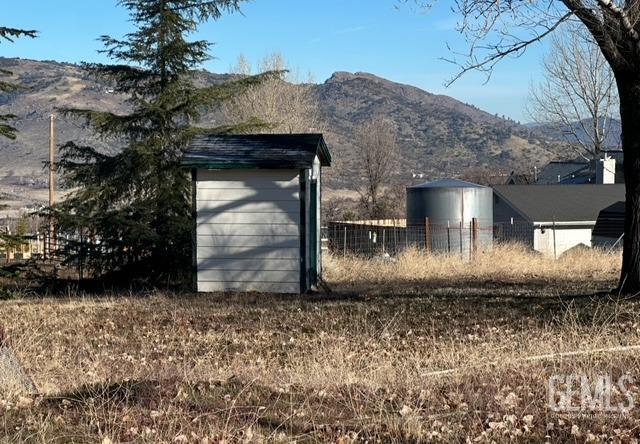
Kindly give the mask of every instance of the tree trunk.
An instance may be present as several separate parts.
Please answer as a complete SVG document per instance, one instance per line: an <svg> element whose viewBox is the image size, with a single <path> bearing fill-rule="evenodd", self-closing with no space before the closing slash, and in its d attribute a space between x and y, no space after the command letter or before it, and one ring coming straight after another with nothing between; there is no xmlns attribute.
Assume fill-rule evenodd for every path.
<svg viewBox="0 0 640 444"><path fill-rule="evenodd" d="M622 145L624 156L624 174L626 190L625 217L623 247L623 261L618 291L625 294L640 294L640 288L640 73L629 73L616 76L617 80L620 99L620 110L622 130Z"/></svg>

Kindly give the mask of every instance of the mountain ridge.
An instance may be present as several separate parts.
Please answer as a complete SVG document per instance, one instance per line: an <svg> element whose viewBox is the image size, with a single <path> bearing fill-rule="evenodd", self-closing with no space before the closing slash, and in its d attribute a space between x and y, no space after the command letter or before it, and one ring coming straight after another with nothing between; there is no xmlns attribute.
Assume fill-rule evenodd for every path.
<svg viewBox="0 0 640 444"><path fill-rule="evenodd" d="M354 173L358 165L354 139L357 125L374 115L385 115L396 124L402 160L401 181L407 182L412 173L419 172L429 179L460 176L469 168L484 167L505 173L520 167L540 166L553 159L567 156L562 144L547 137L541 132L499 117L445 95L434 94L414 86L393 82L370 73L338 71L323 82L312 86L312 92L316 98L327 141L332 150L336 165L327 172L327 185L334 189L353 189L359 179ZM0 68L14 71L15 80L26 89L0 98L0 110L18 115L16 125L20 132L17 141L0 141L0 191L11 194L27 193L32 189L42 189L47 185L43 163L47 159L48 115L60 107L91 107L118 113L127 112L126 97L115 94L110 86L97 80L84 71L81 66L72 63L11 58L0 58ZM118 149L119 141L97 139L82 123L60 116L58 120L58 143L70 140L95 146L109 152ZM199 70L194 73L198 84L211 84L233 78L230 74L217 74ZM217 119L214 114L207 119Z"/></svg>

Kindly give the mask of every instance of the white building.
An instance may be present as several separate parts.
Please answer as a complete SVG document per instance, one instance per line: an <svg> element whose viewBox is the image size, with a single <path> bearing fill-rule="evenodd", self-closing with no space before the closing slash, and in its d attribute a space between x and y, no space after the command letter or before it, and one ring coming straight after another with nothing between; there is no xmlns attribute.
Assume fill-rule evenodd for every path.
<svg viewBox="0 0 640 444"><path fill-rule="evenodd" d="M528 242L533 249L546 255L558 257L566 251L580 244L591 247L594 227L601 211L617 202L625 200L625 189L623 184L610 184L604 185L587 184L583 185L506 185L494 187L494 221L498 226L511 224L518 229L504 231L515 240Z"/></svg>
<svg viewBox="0 0 640 444"><path fill-rule="evenodd" d="M198 292L223 291L293 293L304 293L315 286L321 273L320 221L321 167L330 165L331 157L321 134L291 134L287 135L214 135L198 137L191 144L183 159L183 166L192 170L192 194L194 218L194 281Z"/></svg>

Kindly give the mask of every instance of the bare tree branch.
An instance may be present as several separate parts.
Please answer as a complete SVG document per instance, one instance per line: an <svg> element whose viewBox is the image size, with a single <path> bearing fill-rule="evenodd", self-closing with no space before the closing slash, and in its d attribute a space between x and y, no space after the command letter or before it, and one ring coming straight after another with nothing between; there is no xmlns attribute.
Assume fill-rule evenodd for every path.
<svg viewBox="0 0 640 444"><path fill-rule="evenodd" d="M618 17L622 25L625 30L629 35L636 43L636 49L640 51L640 35L634 28L625 10L616 5L612 0L596 0L601 7L601 8L610 10L612 13Z"/></svg>
<svg viewBox="0 0 640 444"><path fill-rule="evenodd" d="M572 26L553 36L549 55L545 59L543 65L545 78L539 86L531 89L530 96L532 107L530 114L535 121L550 128L563 135L579 155L587 160L595 159L606 146L610 130L609 122L612 116L616 115L619 104L615 86L615 78L610 68L596 44L584 28Z"/></svg>
<svg viewBox="0 0 640 444"><path fill-rule="evenodd" d="M383 188L390 186L399 164L399 153L397 143L397 129L391 121L382 117L376 117L364 122L356 129L356 148L362 185L359 191L362 205L367 217L375 219L384 217L388 207L382 198Z"/></svg>
<svg viewBox="0 0 640 444"><path fill-rule="evenodd" d="M450 86L462 76L469 71L478 70L488 73L487 80L488 81L495 65L505 58L512 55L521 55L524 50L532 44L540 41L557 29L560 25L570 18L574 14L571 12L567 12L553 23L549 26L545 26L544 32L536 33L532 38L517 41L513 43L504 43L507 36L503 36L498 43L481 46L477 44L479 37L471 46L468 55L468 60L466 64L461 64L454 60L446 59L445 60L460 67L460 71L452 78L446 82L446 86ZM485 57L479 58L475 55L478 49L482 50L490 53ZM498 16L495 16L493 20L489 21L486 26L490 27L494 26ZM468 28L469 24L463 24L461 28L462 33Z"/></svg>

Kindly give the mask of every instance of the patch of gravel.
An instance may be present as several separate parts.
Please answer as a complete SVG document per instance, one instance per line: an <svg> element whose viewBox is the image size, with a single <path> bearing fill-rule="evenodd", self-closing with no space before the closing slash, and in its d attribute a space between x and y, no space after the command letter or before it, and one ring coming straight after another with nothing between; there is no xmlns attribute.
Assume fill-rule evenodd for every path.
<svg viewBox="0 0 640 444"><path fill-rule="evenodd" d="M26 394L33 395L37 394L37 390L31 378L27 375L15 354L7 345L0 345L0 393L19 394Z"/></svg>

